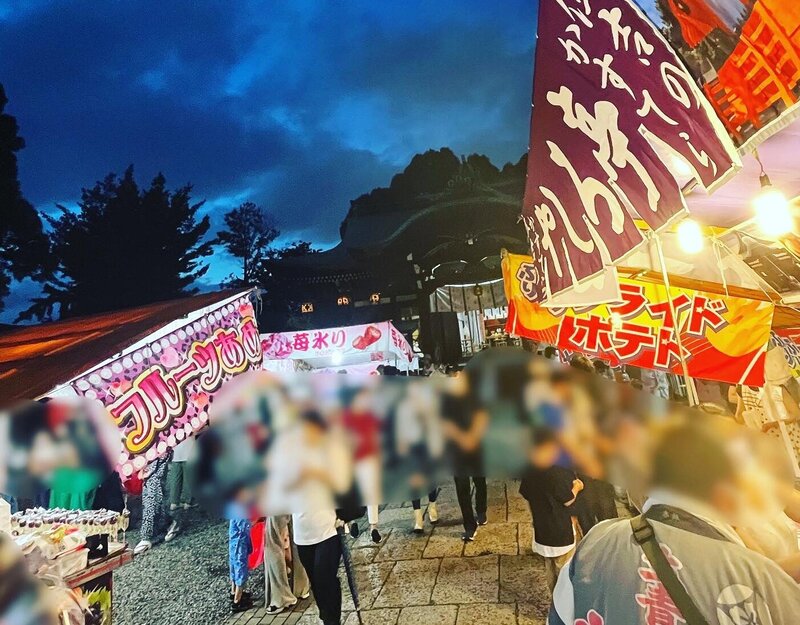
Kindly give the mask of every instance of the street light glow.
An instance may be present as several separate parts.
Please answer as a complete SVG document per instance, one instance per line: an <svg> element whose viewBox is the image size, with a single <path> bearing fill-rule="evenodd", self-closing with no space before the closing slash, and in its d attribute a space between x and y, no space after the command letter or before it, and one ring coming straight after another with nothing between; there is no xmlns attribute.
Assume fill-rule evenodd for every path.
<svg viewBox="0 0 800 625"><path fill-rule="evenodd" d="M764 173L761 177L761 191L753 200L756 222L761 230L769 237L778 237L793 231L793 220L788 200L782 192L771 184L767 176Z"/></svg>
<svg viewBox="0 0 800 625"><path fill-rule="evenodd" d="M678 225L677 230L678 242L682 251L688 254L695 254L699 252L703 249L703 233L698 223L691 219L686 219Z"/></svg>
<svg viewBox="0 0 800 625"><path fill-rule="evenodd" d="M688 162L683 158L679 156L675 155L671 158L674 171L679 177L685 178L693 175L694 172Z"/></svg>

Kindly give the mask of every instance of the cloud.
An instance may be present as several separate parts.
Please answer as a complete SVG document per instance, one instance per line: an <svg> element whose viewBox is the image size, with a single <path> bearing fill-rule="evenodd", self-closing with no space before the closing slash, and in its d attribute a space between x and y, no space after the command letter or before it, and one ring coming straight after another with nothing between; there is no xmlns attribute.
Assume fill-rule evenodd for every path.
<svg viewBox="0 0 800 625"><path fill-rule="evenodd" d="M206 0L172 0L168 2L18 1L0 0L0 75L28 146L20 154L20 172L24 193L37 207L80 198L80 189L132 163L142 184L163 171L172 187L192 182L196 199L207 199L205 209L217 225L228 205L249 198L277 214L282 230L303 232L305 238L332 242L352 199L387 182L417 152L449 145L458 153L483 152L499 163L517 159L527 147L536 3L529 0L510 0L499 5L481 0L389 3L360 0L337 3L309 0L286 2L242 0L234 5Z"/></svg>

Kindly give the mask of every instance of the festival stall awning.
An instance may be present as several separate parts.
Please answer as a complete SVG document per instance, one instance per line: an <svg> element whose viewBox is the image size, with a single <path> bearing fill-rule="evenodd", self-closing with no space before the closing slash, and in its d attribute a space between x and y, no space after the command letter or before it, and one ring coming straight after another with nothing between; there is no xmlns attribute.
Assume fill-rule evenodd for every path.
<svg viewBox="0 0 800 625"><path fill-rule="evenodd" d="M0 375L0 396L4 399L34 399L44 396L80 395L101 401L115 419L123 436L123 454L117 466L124 478L131 475L204 426L208 422L207 408L214 393L231 377L245 371L260 368L262 359L259 335L249 291L236 293L230 291L158 303L134 309L22 328L0 336L0 362L11 367L5 375Z"/></svg>
<svg viewBox="0 0 800 625"><path fill-rule="evenodd" d="M403 334L389 321L343 327L291 332L262 334L261 339L266 367L271 368L270 361L301 360L313 369L331 369L336 371L357 365L391 363L406 369L414 359L414 354L411 346ZM360 367L359 372L363 372L364 367Z"/></svg>
<svg viewBox="0 0 800 625"><path fill-rule="evenodd" d="M234 291L223 291L150 304L134 308L34 325L14 326L0 334L0 406L26 399L35 399L45 396L111 356L122 353L125 348L140 341L177 322L190 320L228 301L232 301L245 295Z"/></svg>
<svg viewBox="0 0 800 625"><path fill-rule="evenodd" d="M544 308L530 297L529 275L532 270L530 256L506 255L503 268L509 306L507 329L510 333L603 359L614 365L627 364L682 374L681 355L686 362L690 376L704 379L761 386L764 381L764 356L773 327L796 327L799 315L793 309L775 305L765 296L755 299L717 291L713 293L695 288L697 282L671 280L669 291L656 275L639 275L635 278L619 278L621 299L610 303L580 308ZM731 285L739 295L744 287Z"/></svg>

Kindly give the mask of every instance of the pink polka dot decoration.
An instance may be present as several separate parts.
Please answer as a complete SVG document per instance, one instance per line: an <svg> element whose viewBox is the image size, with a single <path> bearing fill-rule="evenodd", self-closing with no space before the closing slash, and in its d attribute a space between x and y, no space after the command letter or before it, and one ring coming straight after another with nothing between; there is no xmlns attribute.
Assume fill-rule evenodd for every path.
<svg viewBox="0 0 800 625"><path fill-rule="evenodd" d="M237 328L244 317L255 317L252 305L247 297L242 297L166 334L155 333L150 341L135 350L128 351L113 361L86 373L72 381L71 386L79 395L100 400L109 409L118 401L137 391L135 385L140 376L159 367L166 372L185 363L193 343L202 342L212 337L216 330ZM124 446L116 467L123 478L128 478L139 472L148 464L208 424L209 420L207 409L216 391L208 393L195 378L183 387L185 408L183 413L174 417L167 427L156 434L152 443L143 453L133 454ZM132 431L134 424L130 420L119 425L123 438Z"/></svg>

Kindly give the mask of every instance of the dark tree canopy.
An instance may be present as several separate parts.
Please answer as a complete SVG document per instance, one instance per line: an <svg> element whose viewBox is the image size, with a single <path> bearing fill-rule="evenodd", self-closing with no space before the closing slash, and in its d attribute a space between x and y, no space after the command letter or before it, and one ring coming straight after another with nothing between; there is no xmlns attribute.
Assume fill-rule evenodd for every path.
<svg viewBox="0 0 800 625"><path fill-rule="evenodd" d="M230 286L249 285L257 283L260 264L263 260L271 243L278 237L279 231L265 210L252 202L245 202L238 207L230 211L224 216L225 228L218 233L216 243L221 244L233 256L242 262L242 272L241 277L231 276L227 282Z"/></svg>
<svg viewBox="0 0 800 625"><path fill-rule="evenodd" d="M460 159L450 148L444 147L437 150L430 150L414 156L404 170L393 177L388 187L377 187L352 201L348 212L340 227L340 235L344 238L349 220L363 216L381 214L394 211L422 210L446 193L472 195L474 185L489 185L508 183L513 187L505 190L519 196L521 201L527 166L527 153L515 164L507 163L500 170L484 155L474 153Z"/></svg>
<svg viewBox="0 0 800 625"><path fill-rule="evenodd" d="M201 261L212 253L212 241L203 242L210 226L208 216L198 219L198 211L203 202L191 203L191 185L168 191L164 175L158 174L147 189L139 189L130 166L121 178L111 174L90 189L84 189L77 212L61 206L59 218L47 218L52 228L51 240L53 257L58 264L56 275L44 285L44 293L21 318L50 317L57 307L62 318L125 308L178 297L195 292L191 285L207 272L208 266Z"/></svg>
<svg viewBox="0 0 800 625"><path fill-rule="evenodd" d="M22 197L18 174L16 153L24 147L24 141L19 135L17 120L12 116L3 112L8 101L2 85L0 85L0 310L3 310L3 300L8 294L11 280L27 277L39 277L39 273L46 266L48 245L42 229L42 224L38 214L31 204Z"/></svg>
<svg viewBox="0 0 800 625"><path fill-rule="evenodd" d="M304 256L317 253L321 250L314 248L312 242L298 240L279 248L269 248L266 258L269 260L277 260L287 258Z"/></svg>

